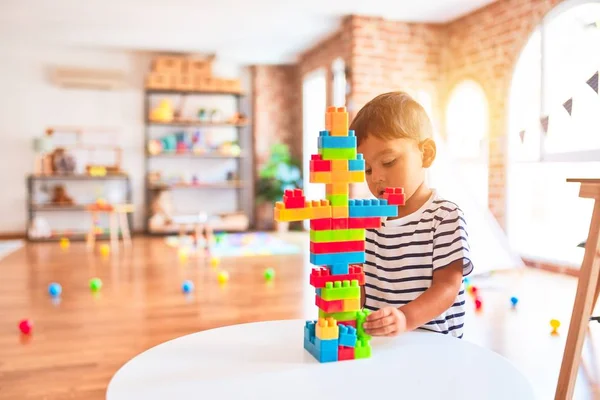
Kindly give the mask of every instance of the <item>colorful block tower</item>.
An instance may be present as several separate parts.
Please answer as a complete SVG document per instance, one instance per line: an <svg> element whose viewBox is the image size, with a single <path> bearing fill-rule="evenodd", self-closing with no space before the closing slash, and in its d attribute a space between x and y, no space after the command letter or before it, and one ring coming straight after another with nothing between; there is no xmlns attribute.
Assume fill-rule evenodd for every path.
<svg viewBox="0 0 600 400"><path fill-rule="evenodd" d="M368 310L361 310L361 288L366 280L361 265L365 260L365 229L380 227L381 217L397 216L397 205L404 205L404 194L401 188L387 188L383 200L373 199L361 200L349 199L350 183L361 183L365 181L365 164L362 154L357 154L357 144L354 132L348 130L348 114L345 108L328 107L326 114L326 130L319 133L318 141L318 154L312 155L310 162L310 183L321 183L326 185L326 199L315 201L306 201L302 189L286 190L282 202L276 202L274 213L276 221L295 221L310 220L310 261L315 267L311 270L310 283L316 290L315 303L319 310L317 320L306 321L304 332L304 348L320 362L326 362L365 358L371 356L370 337L363 331L363 324L368 314Z"/></svg>

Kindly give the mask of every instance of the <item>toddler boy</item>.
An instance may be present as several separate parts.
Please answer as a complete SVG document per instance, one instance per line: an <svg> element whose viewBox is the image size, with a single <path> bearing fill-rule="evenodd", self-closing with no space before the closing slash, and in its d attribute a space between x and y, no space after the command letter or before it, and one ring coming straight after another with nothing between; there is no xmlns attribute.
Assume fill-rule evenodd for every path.
<svg viewBox="0 0 600 400"><path fill-rule="evenodd" d="M362 296L363 307L372 311L364 325L366 333L375 336L393 336L416 329L424 329L462 338L465 312L465 298L463 278L472 272L467 227L463 213L458 205L441 197L437 191L428 187L425 181L426 171L434 162L436 155L436 145L432 137L432 125L423 107L403 91L381 94L369 102L357 113L350 126L357 138L358 152L364 155L366 180L371 193L381 199L386 187L403 187L405 194L405 205L398 208L398 217L384 219L380 228L366 230L366 260L364 266L366 278Z"/></svg>

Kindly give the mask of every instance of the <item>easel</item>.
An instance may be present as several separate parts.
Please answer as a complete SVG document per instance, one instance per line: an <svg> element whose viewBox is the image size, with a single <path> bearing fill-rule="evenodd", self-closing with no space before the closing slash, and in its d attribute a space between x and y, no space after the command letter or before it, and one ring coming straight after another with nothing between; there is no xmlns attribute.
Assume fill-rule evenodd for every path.
<svg viewBox="0 0 600 400"><path fill-rule="evenodd" d="M567 179L567 182L580 183L579 197L595 199L588 237L586 243L585 252L579 276L578 285L565 348L555 395L555 400L563 400L572 399L574 390L577 373L580 364L582 347L587 329L593 309L596 304L600 290L600 179L577 179Z"/></svg>

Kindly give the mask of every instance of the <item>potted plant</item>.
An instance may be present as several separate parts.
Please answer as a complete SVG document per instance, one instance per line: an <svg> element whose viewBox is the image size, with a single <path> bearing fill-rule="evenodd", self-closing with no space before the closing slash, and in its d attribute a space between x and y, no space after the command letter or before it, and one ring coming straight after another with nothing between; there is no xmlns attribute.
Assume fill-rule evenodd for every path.
<svg viewBox="0 0 600 400"><path fill-rule="evenodd" d="M299 161L292 158L288 146L278 142L271 147L270 157L260 170L257 183L256 198L257 205L264 209L268 207L272 210L276 201L282 201L284 191L288 189L302 188L303 183L301 173L301 165ZM288 229L290 223L278 223L276 228L280 231ZM272 213L266 213L272 219Z"/></svg>

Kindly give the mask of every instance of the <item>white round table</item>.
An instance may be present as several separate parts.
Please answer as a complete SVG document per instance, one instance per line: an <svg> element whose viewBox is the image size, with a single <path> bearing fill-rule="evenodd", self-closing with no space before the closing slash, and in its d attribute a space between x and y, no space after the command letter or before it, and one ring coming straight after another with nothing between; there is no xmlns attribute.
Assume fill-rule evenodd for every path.
<svg viewBox="0 0 600 400"><path fill-rule="evenodd" d="M326 363L321 364L303 349L304 320L283 320L229 326L188 335L164 343L145 351L128 362L114 375L107 389L107 400L222 399L251 399L304 400L341 398L345 400L356 399L391 399L530 400L534 399L534 392L527 380L512 364L498 354L463 340L431 332L410 332L395 338L372 338L372 358Z"/></svg>

